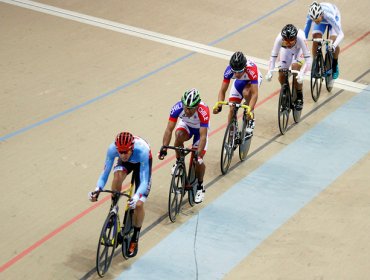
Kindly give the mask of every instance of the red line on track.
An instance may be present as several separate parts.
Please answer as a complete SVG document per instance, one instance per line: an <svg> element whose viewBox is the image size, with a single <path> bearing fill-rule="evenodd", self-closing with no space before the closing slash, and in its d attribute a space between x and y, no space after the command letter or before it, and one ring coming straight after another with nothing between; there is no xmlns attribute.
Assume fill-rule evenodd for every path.
<svg viewBox="0 0 370 280"><path fill-rule="evenodd" d="M88 214L93 210L101 205L107 201L111 197L107 196L95 203L90 207L85 210L62 225L39 240L29 247L14 257L0 267L0 273L4 271L30 253L44 243L68 227L83 217ZM370 32L367 32L361 36L353 41L353 42L346 46L341 50L342 52L348 49L363 39L370 34ZM256 108L257 108L266 102L271 99L279 93L280 88L272 93L267 97L256 104ZM174 159L174 156L168 158L154 167L153 168L153 172L159 169ZM226 123L211 132L209 136L213 135L221 130L226 127Z"/></svg>

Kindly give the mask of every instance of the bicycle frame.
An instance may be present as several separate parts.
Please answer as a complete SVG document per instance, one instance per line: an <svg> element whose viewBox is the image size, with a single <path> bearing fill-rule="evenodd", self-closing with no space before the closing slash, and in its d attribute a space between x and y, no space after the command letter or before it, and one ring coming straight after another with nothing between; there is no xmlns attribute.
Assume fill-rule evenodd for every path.
<svg viewBox="0 0 370 280"><path fill-rule="evenodd" d="M225 132L221 150L221 157L220 166L222 175L228 172L233 155L235 149L239 146L239 157L242 162L246 159L250 147L252 134L247 135L246 129L249 124L247 121L247 115L251 119L253 119L253 114L250 107L248 105L229 102L223 101L218 101L213 108L215 110L220 106L227 105L233 108L233 113L231 121L229 122ZM240 108L244 109L243 113L242 130L239 129L238 118L237 113Z"/></svg>

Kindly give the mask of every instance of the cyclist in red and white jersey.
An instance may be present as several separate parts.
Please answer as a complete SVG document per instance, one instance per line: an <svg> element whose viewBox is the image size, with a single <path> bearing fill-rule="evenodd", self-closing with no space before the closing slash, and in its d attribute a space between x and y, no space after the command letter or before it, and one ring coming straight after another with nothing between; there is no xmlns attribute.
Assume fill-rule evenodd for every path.
<svg viewBox="0 0 370 280"><path fill-rule="evenodd" d="M229 64L225 70L222 84L218 94L218 101L224 101L226 92L232 79L234 80L229 95L229 102L237 103L240 104L244 97L246 105L250 106L253 117L254 115L254 110L258 97L259 87L262 81L262 76L258 69L257 65L251 60L246 58L242 52L238 51L231 56ZM248 133L252 134L255 124L255 120L251 118L249 126L250 127ZM233 110L230 106L230 110L228 116L228 123L232 120ZM213 113L217 114L221 112L222 106L214 108Z"/></svg>
<svg viewBox="0 0 370 280"><path fill-rule="evenodd" d="M203 202L205 190L203 186L203 180L206 167L204 161L204 157L207 149L208 139L208 134L210 115L208 106L202 102L198 90L194 88L184 93L180 101L173 106L170 113L168 124L163 136L163 143L159 153L158 154L158 158L162 161L167 154L167 149L163 146L167 146L170 144L173 130L175 129L175 139L174 146L184 146L184 142L189 140L193 137L192 149L197 149L195 156L197 164L196 167L196 173L198 181L197 191L194 199L195 203L199 203ZM175 164L171 171L174 172Z"/></svg>

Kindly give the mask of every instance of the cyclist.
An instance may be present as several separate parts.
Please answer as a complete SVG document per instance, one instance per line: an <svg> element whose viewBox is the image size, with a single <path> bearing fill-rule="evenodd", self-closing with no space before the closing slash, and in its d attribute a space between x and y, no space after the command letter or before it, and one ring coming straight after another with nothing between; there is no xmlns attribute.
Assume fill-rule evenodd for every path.
<svg viewBox="0 0 370 280"><path fill-rule="evenodd" d="M149 194L151 186L152 162L152 156L149 144L143 139L128 132L121 132L116 137L115 141L108 148L106 156L104 169L99 178L97 184L95 191L89 193L89 199L93 202L97 201L100 191L104 188L116 157L118 159L114 168L114 175L112 183L112 190L121 191L122 184L126 177L133 171L135 176L135 185L136 187L134 196L130 199L129 203L130 209L135 209L133 217L134 232L131 241L129 248L129 257L133 257L137 254L139 237L140 232L144 219L145 213L144 208L144 204Z"/></svg>
<svg viewBox="0 0 370 280"><path fill-rule="evenodd" d="M323 34L324 34L327 27L329 28L329 35L333 42L331 49L333 53L333 61L332 65L333 73L333 79L337 79L339 75L339 70L338 61L340 50L339 44L343 40L344 36L341 25L341 15L339 10L334 4L328 3L319 3L315 1L310 5L308 13L306 24L304 30L306 38L308 38L308 35L311 28L312 21L314 21L313 31L312 32L313 38L322 38ZM317 47L318 43L313 41L312 52L314 54L316 54Z"/></svg>
<svg viewBox="0 0 370 280"><path fill-rule="evenodd" d="M272 71L275 67L275 63L278 55L280 56L280 69L286 69L299 70L299 74L294 76L296 80L295 87L297 95L297 99L295 102L295 108L298 110L302 110L303 104L303 95L302 91L303 85L302 86L304 73L310 70L311 64L311 56L305 39L305 35L303 31L298 29L292 24L287 24L277 36L272 50L269 65L269 69L266 75L266 80L270 81L272 77ZM279 71L279 81L281 85L285 82L284 74Z"/></svg>
<svg viewBox="0 0 370 280"><path fill-rule="evenodd" d="M224 101L226 92L229 86L231 79L233 79L232 87L229 93L229 102L240 104L244 97L245 101L244 104L250 106L251 110L251 115L254 116L254 110L258 97L259 87L262 81L262 76L258 69L257 65L251 60L246 58L241 51L236 51L231 57L228 65L225 70L222 84L218 94L218 101ZM249 120L249 126L248 133L253 134L253 130L255 126L255 122L254 117ZM231 121L233 113L233 108L230 107L228 118L228 123ZM218 114L222 110L222 106L218 106L220 107L212 109L214 114Z"/></svg>
<svg viewBox="0 0 370 280"><path fill-rule="evenodd" d="M175 104L171 109L168 123L163 136L163 145L158 154L158 158L162 161L167 154L167 149L163 146L168 146L171 140L173 131L175 128L175 139L174 146L184 146L184 142L189 140L193 137L192 149L197 149L194 157L196 160L196 174L198 181L197 191L194 199L195 203L201 203L204 199L205 190L203 186L203 180L206 167L204 161L204 157L207 149L208 139L208 132L210 116L209 109L205 103L201 102L201 98L197 89L195 88L185 91L180 101ZM175 164L172 169L172 174L176 166ZM179 157L178 152L175 156ZM176 122L180 119L178 123Z"/></svg>

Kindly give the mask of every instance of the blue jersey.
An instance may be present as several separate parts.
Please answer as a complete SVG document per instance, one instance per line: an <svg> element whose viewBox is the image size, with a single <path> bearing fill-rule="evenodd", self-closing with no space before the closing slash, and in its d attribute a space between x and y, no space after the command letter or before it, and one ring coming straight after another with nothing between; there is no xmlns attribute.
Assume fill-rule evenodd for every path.
<svg viewBox="0 0 370 280"><path fill-rule="evenodd" d="M140 164L139 173L140 181L140 185L136 187L136 193L140 197L145 194L146 194L147 190L150 185L151 171L151 166L150 161L152 157L150 147L146 141L139 137L135 136L134 144L134 148L132 153L128 161L130 163L136 164ZM114 142L108 148L105 161L105 165L103 171L100 176L97 182L97 188L104 189L113 165L116 158L120 157Z"/></svg>

